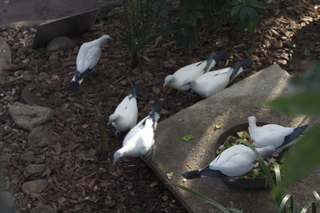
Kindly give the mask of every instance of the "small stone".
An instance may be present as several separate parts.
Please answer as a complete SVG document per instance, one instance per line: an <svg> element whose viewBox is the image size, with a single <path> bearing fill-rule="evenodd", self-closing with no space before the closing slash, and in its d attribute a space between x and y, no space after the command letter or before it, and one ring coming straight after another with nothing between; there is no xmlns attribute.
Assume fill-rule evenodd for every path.
<svg viewBox="0 0 320 213"><path fill-rule="evenodd" d="M31 130L31 131L28 137L28 143L30 146L34 145L38 147L44 147L49 145L50 144L50 140L48 136L48 131L49 131L48 127L44 126L40 125L42 126L38 126Z"/></svg>
<svg viewBox="0 0 320 213"><path fill-rule="evenodd" d="M7 210L7 212L11 212L12 211L8 211L14 208L15 206L15 199L10 192L5 191L1 191L0 194L0 201L2 205L1 206L1 211Z"/></svg>
<svg viewBox="0 0 320 213"><path fill-rule="evenodd" d="M283 43L282 40L276 40L274 43L274 47L277 48L282 48L283 47Z"/></svg>
<svg viewBox="0 0 320 213"><path fill-rule="evenodd" d="M4 66L3 69L9 71L16 71L20 69L20 66L16 64L8 64Z"/></svg>
<svg viewBox="0 0 320 213"><path fill-rule="evenodd" d="M35 180L26 182L22 184L22 189L23 193L24 193L31 196L37 196L37 194L42 192L45 188L47 185L47 180L43 179L38 179L40 180Z"/></svg>
<svg viewBox="0 0 320 213"><path fill-rule="evenodd" d="M283 59L281 59L277 60L278 63L284 65L288 64L287 63L287 61Z"/></svg>
<svg viewBox="0 0 320 213"><path fill-rule="evenodd" d="M20 160L25 163L28 162L33 162L35 159L35 153L32 151L30 150L26 152L22 154L21 153Z"/></svg>
<svg viewBox="0 0 320 213"><path fill-rule="evenodd" d="M42 172L44 170L45 166L44 164L29 164L26 168L25 166L24 175L26 176L34 174L38 174Z"/></svg>
<svg viewBox="0 0 320 213"><path fill-rule="evenodd" d="M0 71L3 70L4 66L5 66L9 64L11 64L11 50L9 46L4 39L0 36Z"/></svg>
<svg viewBox="0 0 320 213"><path fill-rule="evenodd" d="M56 37L52 40L50 42L47 46L47 50L50 51L55 51L65 49L72 48L76 46L76 42L71 39L65 36L60 36Z"/></svg>
<svg viewBox="0 0 320 213"><path fill-rule="evenodd" d="M42 206L38 206L36 207L31 209L30 212L31 213L56 213L56 211L52 208L50 206L44 205L40 205Z"/></svg>
<svg viewBox="0 0 320 213"><path fill-rule="evenodd" d="M35 106L24 104L17 102L16 102L11 105L9 105L9 113L16 125L19 127L30 131L31 130L36 127L48 121L54 114L53 110L47 107Z"/></svg>

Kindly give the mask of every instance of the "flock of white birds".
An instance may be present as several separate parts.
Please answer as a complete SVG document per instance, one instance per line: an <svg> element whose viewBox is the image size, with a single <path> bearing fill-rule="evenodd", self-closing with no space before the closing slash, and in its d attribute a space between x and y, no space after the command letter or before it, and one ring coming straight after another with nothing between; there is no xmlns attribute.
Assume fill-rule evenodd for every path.
<svg viewBox="0 0 320 213"><path fill-rule="evenodd" d="M116 136L121 132L128 132L123 141L122 147L114 153L114 165L123 156L140 157L146 161L153 159L155 151L155 145L154 136L160 112L164 105L164 101L157 100L155 101L149 114L137 124L138 116L137 95L139 88L138 86L133 86L130 92L117 107L112 115L110 115L108 124L111 124L116 130ZM206 60L188 65L181 68L171 75L166 76L163 86L170 86L180 91L185 92L189 96L194 92L205 98L211 96L224 89L239 74L254 63L250 59L240 62L236 62L234 66L216 70L211 70L219 61L226 57L227 53L224 51L217 55L213 51ZM210 177L221 178L242 176L248 172L253 168L253 161L257 158L249 146L241 145L235 145L225 150L209 164L203 168L198 170L183 173L182 176L188 179L204 177ZM288 146L307 128L307 125L296 128L285 127L275 124L269 124L259 127L256 124L256 119L253 115L248 118L249 128L249 133L258 152L263 156L267 156L271 155L278 150ZM104 35L99 38L90 42L83 43L79 50L76 61L76 71L67 89L72 92L76 92L78 88L86 76L93 72L101 56L101 45L112 38L108 35Z"/></svg>

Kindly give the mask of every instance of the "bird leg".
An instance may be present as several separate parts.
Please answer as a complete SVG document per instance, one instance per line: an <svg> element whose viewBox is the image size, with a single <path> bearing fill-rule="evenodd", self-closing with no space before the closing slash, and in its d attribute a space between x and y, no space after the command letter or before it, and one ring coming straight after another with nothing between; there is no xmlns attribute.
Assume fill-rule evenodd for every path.
<svg viewBox="0 0 320 213"><path fill-rule="evenodd" d="M147 162L148 161L153 159L154 157L154 155L155 145L152 145L151 150L147 155L143 156L143 160Z"/></svg>
<svg viewBox="0 0 320 213"><path fill-rule="evenodd" d="M187 95L183 96L183 98L187 98L190 99L194 91L192 90L189 91L191 92L184 93Z"/></svg>

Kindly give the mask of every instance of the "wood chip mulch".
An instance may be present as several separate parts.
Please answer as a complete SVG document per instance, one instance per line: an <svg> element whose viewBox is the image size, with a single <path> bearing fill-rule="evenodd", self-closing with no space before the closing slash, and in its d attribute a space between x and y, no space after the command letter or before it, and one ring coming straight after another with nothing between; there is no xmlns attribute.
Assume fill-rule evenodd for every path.
<svg viewBox="0 0 320 213"><path fill-rule="evenodd" d="M148 113L154 100L161 98L166 99L166 105L162 113L160 121L201 100L195 93L190 99L184 99L182 94L170 88L162 88L164 77L187 64L205 59L213 51L218 53L224 50L228 51L228 58L218 63L218 68L230 66L236 61L243 60L249 57L254 61L254 65L238 77L235 82L247 77L260 70L276 63L293 75L300 75L310 61L319 59L320 52L319 19L319 1L295 1L277 1L271 4L261 14L262 22L257 25L255 33L239 32L233 24L223 23L222 30L210 32L205 24L201 25L198 38L198 45L187 54L172 40L165 40L161 37L146 47L144 63L134 70L128 68L129 55L126 47L117 40L113 26L118 25L120 21L110 18L103 22L96 23L92 32L73 38L79 46L83 42L92 40L104 33L116 38L103 46L103 53L96 72L86 78L76 94L69 93L65 89L73 75L78 47L49 54L44 51L31 49L35 32L31 29L21 28L4 29L0 34L10 46L12 51L12 64L6 67L8 74L7 80L0 85L6 95L0 99L1 113L0 139L5 142L0 160L5 168L3 172L9 176L10 187L23 213L39 205L47 205L60 212L187 212L145 163L138 158L122 158L116 166L112 165L114 151L120 148L125 132L118 137L114 136L115 129L108 125L106 129L109 139L110 153L101 151L97 110L107 119L118 104L126 95L133 84L141 83L142 87L138 98L139 112L139 120ZM50 145L43 147L28 146L28 132L16 127L8 114L7 105L17 101L49 107L55 111L53 119L45 125L49 128ZM21 188L24 182L45 179L37 193L29 195ZM25 171L29 164L37 164L35 172L31 174ZM25 153L35 153L30 162Z"/></svg>

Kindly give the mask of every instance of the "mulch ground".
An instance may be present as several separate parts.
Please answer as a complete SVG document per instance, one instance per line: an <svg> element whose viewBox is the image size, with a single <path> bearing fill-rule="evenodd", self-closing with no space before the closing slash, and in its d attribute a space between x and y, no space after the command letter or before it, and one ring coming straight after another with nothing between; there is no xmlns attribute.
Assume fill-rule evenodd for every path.
<svg viewBox="0 0 320 213"><path fill-rule="evenodd" d="M236 82L272 64L276 63L293 75L300 75L310 62L319 58L320 51L319 22L319 1L278 1L269 5L261 14L262 22L258 24L255 33L239 32L232 23L224 23L220 31L208 31L205 24L200 27L197 46L187 53L177 46L174 40L166 40L161 37L146 47L144 63L132 71L128 66L129 57L127 48L117 39L113 26L118 25L119 21L112 18L95 24L91 32L73 38L78 44L98 38L102 34L108 34L116 40L107 42L103 47L103 52L97 71L84 80L77 93L73 94L65 90L73 75L78 47L49 54L41 50L35 50L31 48L35 32L31 29L19 28L6 29L0 33L10 46L12 51L12 65L6 67L9 74L6 81L1 84L6 96L0 98L1 110L1 132L0 139L4 141L3 156L10 156L10 160L0 158L10 179L11 188L23 212L41 204L48 205L60 212L187 212L144 162L138 158L122 158L116 166L112 165L114 151L120 148L125 132L118 137L114 136L115 129L111 126L105 128L108 135L110 152L106 153L101 150L97 112L107 119L121 100L126 96L133 84L141 83L142 87L138 98L139 120L147 115L155 99L165 99L166 103L161 115L160 121L201 100L195 93L190 99L185 99L182 94L170 88L162 88L164 77L187 64L206 59L213 50L218 53L224 50L228 51L228 58L218 63L218 68L230 66L235 62L250 58L254 61L254 65L237 77ZM51 146L43 148L30 147L27 142L28 132L17 128L8 114L7 105L16 101L49 107L54 110L55 114L52 120L46 124L50 129ZM36 175L25 175L24 170L28 163L22 163L20 157L24 153L31 150L36 152L34 164L45 164L45 169ZM23 182L37 179L47 179L48 183L37 197L32 197L24 193L21 188Z"/></svg>

